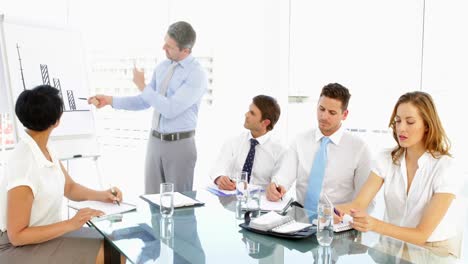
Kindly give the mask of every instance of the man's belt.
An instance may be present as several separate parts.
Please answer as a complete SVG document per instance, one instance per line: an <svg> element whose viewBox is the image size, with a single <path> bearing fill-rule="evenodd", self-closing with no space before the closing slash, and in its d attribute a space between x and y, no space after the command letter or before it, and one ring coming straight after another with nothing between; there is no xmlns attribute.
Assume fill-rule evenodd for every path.
<svg viewBox="0 0 468 264"><path fill-rule="evenodd" d="M162 134L155 130L152 131L152 136L159 139L163 141L175 141L183 139L192 137L195 135L195 131L194 130L185 132L170 133Z"/></svg>

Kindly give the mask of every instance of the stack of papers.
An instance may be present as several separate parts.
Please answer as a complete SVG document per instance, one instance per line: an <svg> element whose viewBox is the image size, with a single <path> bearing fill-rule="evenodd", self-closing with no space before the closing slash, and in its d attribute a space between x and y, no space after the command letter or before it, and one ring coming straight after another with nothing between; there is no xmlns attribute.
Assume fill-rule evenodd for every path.
<svg viewBox="0 0 468 264"><path fill-rule="evenodd" d="M79 210L85 208L91 208L97 210L103 211L105 215L121 214L122 213L131 211L136 210L136 206L128 203L120 202L120 205L112 203L107 203L96 201L82 201L80 202L70 201L68 205L68 207L73 208L71 209Z"/></svg>
<svg viewBox="0 0 468 264"><path fill-rule="evenodd" d="M201 205L205 204L197 200L191 198L178 192L174 192L174 201L173 199L174 204L174 208L184 207ZM160 206L160 194L149 194L147 195L141 195L140 197L144 200L153 204Z"/></svg>

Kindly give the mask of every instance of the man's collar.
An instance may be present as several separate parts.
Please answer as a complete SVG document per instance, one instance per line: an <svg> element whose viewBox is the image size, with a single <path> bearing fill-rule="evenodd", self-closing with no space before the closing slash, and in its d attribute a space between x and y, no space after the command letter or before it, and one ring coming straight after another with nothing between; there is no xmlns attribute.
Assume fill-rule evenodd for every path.
<svg viewBox="0 0 468 264"><path fill-rule="evenodd" d="M270 137L270 135L268 131L267 133L259 137L255 138L259 143L261 145L265 143ZM252 139L253 137L250 131L248 133L248 140L250 141L251 137Z"/></svg>
<svg viewBox="0 0 468 264"><path fill-rule="evenodd" d="M178 64L183 68L184 68L190 64L194 59L194 58L190 53L187 57L182 60L178 61Z"/></svg>
<svg viewBox="0 0 468 264"><path fill-rule="evenodd" d="M330 139L335 145L339 145L340 142L344 132L344 128L342 123L340 127L340 128L331 135L327 137L331 138ZM320 129L318 127L315 132L315 138L316 142L320 141L324 136Z"/></svg>

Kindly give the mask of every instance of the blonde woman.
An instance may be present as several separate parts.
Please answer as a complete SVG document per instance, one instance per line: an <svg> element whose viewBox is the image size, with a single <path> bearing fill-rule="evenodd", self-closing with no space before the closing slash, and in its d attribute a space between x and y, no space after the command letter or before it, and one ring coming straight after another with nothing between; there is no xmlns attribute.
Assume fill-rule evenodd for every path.
<svg viewBox="0 0 468 264"><path fill-rule="evenodd" d="M459 256L456 228L457 219L454 207L454 201L459 191L461 184L461 175L453 172L453 160L449 152L450 144L441 123L431 96L424 92L410 92L401 96L395 106L389 124L393 131L393 136L398 146L392 150L381 153L376 159L372 167L370 175L357 196L351 203L336 206L341 213L349 213L353 218L353 227L361 232L372 231L413 244L444 248L451 254ZM384 187L385 213L383 221L368 215L365 210L382 186Z"/></svg>

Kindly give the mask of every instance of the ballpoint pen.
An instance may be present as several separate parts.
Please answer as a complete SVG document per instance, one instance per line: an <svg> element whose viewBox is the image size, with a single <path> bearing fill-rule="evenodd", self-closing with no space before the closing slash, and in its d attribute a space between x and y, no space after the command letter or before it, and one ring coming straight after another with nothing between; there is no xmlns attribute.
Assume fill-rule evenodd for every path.
<svg viewBox="0 0 468 264"><path fill-rule="evenodd" d="M117 197L117 191L115 191L115 190L112 186L111 191L112 195L116 197ZM114 200L114 203L117 203L118 206L120 206L120 202L118 200Z"/></svg>
<svg viewBox="0 0 468 264"><path fill-rule="evenodd" d="M340 212L334 207L333 210L334 208L334 213L338 216L340 216Z"/></svg>
<svg viewBox="0 0 468 264"><path fill-rule="evenodd" d="M274 182L276 190L281 194L281 189L276 182L275 184ZM283 200L283 198L281 195L280 199Z"/></svg>

